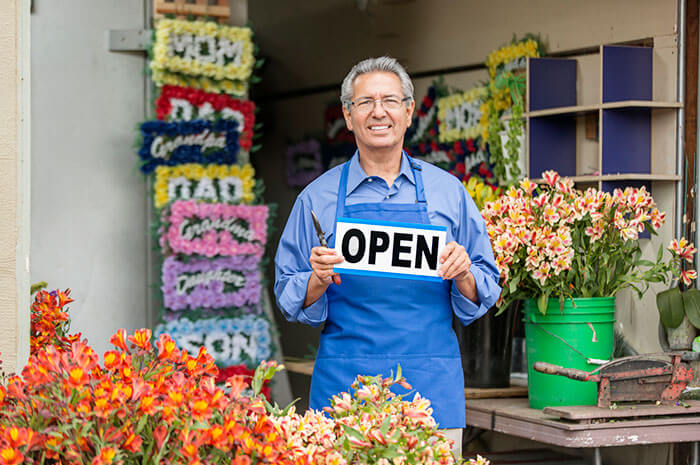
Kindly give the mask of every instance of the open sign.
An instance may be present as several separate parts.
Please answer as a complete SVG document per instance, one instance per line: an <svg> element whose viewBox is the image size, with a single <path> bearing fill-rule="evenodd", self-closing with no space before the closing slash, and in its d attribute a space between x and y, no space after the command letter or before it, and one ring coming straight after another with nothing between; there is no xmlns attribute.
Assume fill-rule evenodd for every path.
<svg viewBox="0 0 700 465"><path fill-rule="evenodd" d="M392 222L375 220L371 221L347 218L338 218L336 226L335 251L345 258L344 262L334 266L334 272L374 276L441 281L437 273L440 264L439 259L446 242L446 227L422 224Z"/></svg>

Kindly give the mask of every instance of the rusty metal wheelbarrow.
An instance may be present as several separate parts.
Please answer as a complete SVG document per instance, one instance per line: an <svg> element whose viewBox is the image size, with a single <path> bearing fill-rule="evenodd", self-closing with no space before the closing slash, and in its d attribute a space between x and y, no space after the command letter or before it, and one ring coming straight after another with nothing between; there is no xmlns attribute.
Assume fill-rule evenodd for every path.
<svg viewBox="0 0 700 465"><path fill-rule="evenodd" d="M681 393L693 378L693 372L689 365L681 361L682 353L669 353L667 354L648 354L625 357L613 360L589 372L576 369L563 367L544 362L535 362L533 367L536 371L548 374L565 376L573 380L598 382L598 396L597 403L598 407L609 407L612 402L637 401L672 401L677 400Z"/></svg>

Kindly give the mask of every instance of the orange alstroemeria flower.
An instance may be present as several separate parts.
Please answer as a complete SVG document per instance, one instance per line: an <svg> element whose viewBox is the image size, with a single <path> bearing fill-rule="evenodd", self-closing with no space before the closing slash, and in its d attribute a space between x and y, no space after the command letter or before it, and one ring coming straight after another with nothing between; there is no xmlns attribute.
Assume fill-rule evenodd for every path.
<svg viewBox="0 0 700 465"><path fill-rule="evenodd" d="M127 332L124 328L118 330L115 334L110 337L110 342L116 347L129 354L129 349L126 343L126 338Z"/></svg>
<svg viewBox="0 0 700 465"><path fill-rule="evenodd" d="M5 465L16 465L22 463L24 459L24 455L17 448L9 447L4 448L0 449L0 464Z"/></svg>
<svg viewBox="0 0 700 465"><path fill-rule="evenodd" d="M152 348L150 341L152 334L152 330L145 328L135 331L134 335L128 337L128 341L143 350L150 351Z"/></svg>

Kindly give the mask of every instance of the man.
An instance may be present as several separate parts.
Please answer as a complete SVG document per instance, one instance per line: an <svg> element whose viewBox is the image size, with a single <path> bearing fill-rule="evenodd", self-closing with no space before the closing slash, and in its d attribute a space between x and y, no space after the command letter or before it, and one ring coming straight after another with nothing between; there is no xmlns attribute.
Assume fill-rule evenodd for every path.
<svg viewBox="0 0 700 465"><path fill-rule="evenodd" d="M327 172L306 187L297 198L280 241L276 257L275 293L279 307L287 319L315 326L325 323L312 379L309 407L319 409L328 404L332 395L347 390L357 374L388 374L400 364L404 375L416 391L431 401L435 418L441 428L456 429L449 435L461 449L461 429L465 424L464 383L458 343L451 324L453 311L465 325L484 314L496 301L500 293L497 268L482 217L461 183L452 175L430 164L409 158L402 150L405 132L411 122L414 109L413 84L403 67L392 57L366 59L352 68L341 86L341 100L347 126L354 134L358 149L350 161ZM370 277L344 274L340 281L333 275L333 266L345 260L334 252L334 226L338 217L440 225L447 228L447 243L440 257L439 273L443 282ZM311 209L318 215L330 248L321 247L312 223Z"/></svg>

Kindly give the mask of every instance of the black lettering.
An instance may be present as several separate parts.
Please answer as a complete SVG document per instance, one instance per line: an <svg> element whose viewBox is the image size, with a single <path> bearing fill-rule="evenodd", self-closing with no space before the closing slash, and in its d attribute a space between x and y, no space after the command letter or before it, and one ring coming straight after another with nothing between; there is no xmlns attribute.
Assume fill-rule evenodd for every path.
<svg viewBox="0 0 700 465"><path fill-rule="evenodd" d="M386 251L389 247L389 236L386 232L378 231L371 231L370 236L369 254L368 263L373 266L376 262L376 257L377 253Z"/></svg>
<svg viewBox="0 0 700 465"><path fill-rule="evenodd" d="M364 235L359 229L354 228L347 231L343 238L341 250L342 250L342 254L346 261L350 263L358 263L362 258L365 252L366 242ZM354 237L356 237L358 242L357 253L352 255L349 248L349 242Z"/></svg>
<svg viewBox="0 0 700 465"><path fill-rule="evenodd" d="M402 246L400 242L407 241L412 241L413 235L406 233L394 233L394 241L392 253L392 266L395 266L409 268L411 267L411 260L403 260L399 258L399 254L410 252L411 249L410 246Z"/></svg>
<svg viewBox="0 0 700 465"><path fill-rule="evenodd" d="M424 236L420 235L417 237L416 268L420 269L422 266L423 257L425 256L426 261L431 270L437 269L439 238L438 236L434 236L432 242L432 248L429 248L426 240Z"/></svg>

